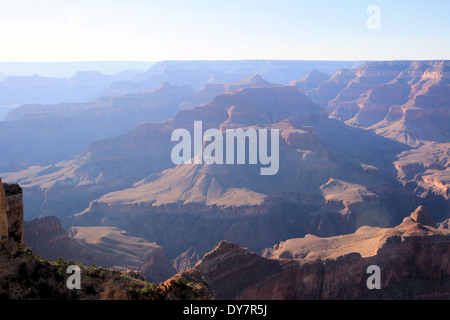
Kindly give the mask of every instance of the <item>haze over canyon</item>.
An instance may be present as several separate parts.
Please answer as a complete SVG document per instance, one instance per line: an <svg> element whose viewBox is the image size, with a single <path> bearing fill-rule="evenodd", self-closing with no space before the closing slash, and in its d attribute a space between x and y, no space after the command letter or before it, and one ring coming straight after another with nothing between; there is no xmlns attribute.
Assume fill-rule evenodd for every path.
<svg viewBox="0 0 450 320"><path fill-rule="evenodd" d="M42 267L57 273L57 265L41 267L41 260L13 247L22 241L35 254L52 261L61 258L79 263L110 268L94 282L101 288L91 295L83 291L78 298L229 299L450 299L450 61L286 61L266 60L206 61L164 61L155 63L147 70L125 70L110 76L97 71L82 71L69 78L34 76L7 77L0 81L0 97L8 111L0 125L0 183L0 230L3 246L0 277L11 285L0 288L0 295L31 299L44 296L37 285L27 291L12 280L19 265L29 274ZM195 149L208 149L208 141L195 142L196 123L202 125L201 133L213 129L217 138L227 141L226 132L239 129L257 133L270 132L280 145L268 149L277 153L277 170L263 175L263 165L251 161L212 163L205 161L185 161L195 157ZM175 164L170 154L179 141L171 138L176 129L192 136L192 154ZM380 265L384 276L381 290L367 290L365 269L370 265ZM125 289L129 282L141 289L153 281L156 285L144 295ZM69 298L71 293L51 282L54 293ZM243 145L251 149L252 138Z"/></svg>

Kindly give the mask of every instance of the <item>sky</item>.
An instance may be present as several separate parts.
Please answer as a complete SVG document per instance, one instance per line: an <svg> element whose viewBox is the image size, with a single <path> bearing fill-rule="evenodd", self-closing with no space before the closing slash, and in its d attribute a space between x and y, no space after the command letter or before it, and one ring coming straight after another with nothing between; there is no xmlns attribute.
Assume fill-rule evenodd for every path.
<svg viewBox="0 0 450 320"><path fill-rule="evenodd" d="M210 0L71 0L46 0L34 1L17 0L0 2L0 61L150 61L173 60L225 60L248 59L309 60L421 60L450 59L450 0L397 0L393 1L359 0L231 0L224 1Z"/></svg>

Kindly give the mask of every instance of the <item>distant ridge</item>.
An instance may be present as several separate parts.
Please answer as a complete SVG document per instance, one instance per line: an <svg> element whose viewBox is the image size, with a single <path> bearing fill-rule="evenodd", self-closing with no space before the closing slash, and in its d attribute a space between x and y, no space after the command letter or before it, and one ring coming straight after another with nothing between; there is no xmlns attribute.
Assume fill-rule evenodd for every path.
<svg viewBox="0 0 450 320"><path fill-rule="evenodd" d="M37 75L51 77L67 78L72 76L79 71L96 71L108 74L114 74L126 70L146 70L156 63L155 62L139 61L81 61L77 62L0 62L0 72L5 76L28 76Z"/></svg>

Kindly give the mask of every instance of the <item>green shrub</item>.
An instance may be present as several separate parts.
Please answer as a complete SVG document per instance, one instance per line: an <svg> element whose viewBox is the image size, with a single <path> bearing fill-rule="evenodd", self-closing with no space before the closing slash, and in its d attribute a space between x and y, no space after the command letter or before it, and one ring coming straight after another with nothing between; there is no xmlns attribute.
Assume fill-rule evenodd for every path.
<svg viewBox="0 0 450 320"><path fill-rule="evenodd" d="M187 286L187 284L186 280L182 277L179 277L175 280L176 282L179 286L183 287Z"/></svg>

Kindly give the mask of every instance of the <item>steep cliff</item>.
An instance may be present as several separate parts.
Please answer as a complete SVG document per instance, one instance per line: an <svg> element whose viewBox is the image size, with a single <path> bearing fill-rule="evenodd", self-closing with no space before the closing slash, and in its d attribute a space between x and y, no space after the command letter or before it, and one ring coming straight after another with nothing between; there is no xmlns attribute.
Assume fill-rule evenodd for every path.
<svg viewBox="0 0 450 320"><path fill-rule="evenodd" d="M9 210L7 215L8 223L8 229L9 235L14 241L19 242L23 242L23 194L22 189L19 185L15 184L4 184L6 198L8 202Z"/></svg>
<svg viewBox="0 0 450 320"><path fill-rule="evenodd" d="M4 186L0 177L0 236L8 236L8 219L7 217L9 209L8 201L7 201L5 193Z"/></svg>
<svg viewBox="0 0 450 320"><path fill-rule="evenodd" d="M107 193L90 203L89 207L74 216L74 224L82 226L116 226L127 231L130 235L154 241L164 246L169 257L174 259L192 246L201 256L212 249L222 239L239 243L257 251L287 238L303 236L308 233L327 236L352 232L362 225L390 226L393 219L397 223L399 214L387 198L398 194L386 169L386 159L392 156L383 152L387 149L395 149L396 145L373 134L349 129L342 123L327 118L325 109L315 104L294 86L286 87L248 88L220 95L208 104L197 106L190 110L183 110L166 122L143 124L131 134L112 141L95 144L96 147L118 145L121 151L129 150L126 139L147 141L159 150L157 157L171 153L170 134L176 128L185 128L192 133L193 121L202 121L203 129L218 128L225 134L228 128L257 129L280 129L279 150L279 170L275 176L262 176L258 165L184 164L151 174L127 188ZM391 206L390 211L386 209L386 202ZM197 232L203 233L203 237L198 237Z"/></svg>
<svg viewBox="0 0 450 320"><path fill-rule="evenodd" d="M125 231L112 227L71 227L68 232L63 228L59 219L53 215L25 222L24 231L25 244L35 253L46 259L53 260L60 258L69 259L87 266L94 265L125 271L129 270L140 271L147 281L159 283L167 279L176 273L164 253L163 248L155 243L151 243L143 239L128 236Z"/></svg>
<svg viewBox="0 0 450 320"><path fill-rule="evenodd" d="M186 283L178 281L167 281L159 285L153 285L143 280L141 272L124 272L98 267L88 267L80 266L80 277L81 289L69 289L66 283L71 274L66 272L69 266L76 263L71 260L59 259L55 261L45 260L35 255L16 239L22 239L22 234L17 222L23 222L23 212L19 198L20 188L16 185L3 185L0 179L0 221L3 221L0 232L0 300L37 300L41 299L62 300L72 299L89 300L124 300L135 299L156 300L179 299L211 299L210 295L205 287L197 283ZM58 219L53 216L42 221L38 220L34 221L34 231L43 234L46 239L50 241L47 245L51 248L53 243L62 243L66 249L77 249L83 248L80 244L69 240ZM11 217L12 227L8 231L8 199L12 198L11 202L14 213ZM151 269L152 261L147 261L147 268ZM158 257L154 258L159 261L162 256L158 250ZM78 248L72 247L78 244Z"/></svg>
<svg viewBox="0 0 450 320"><path fill-rule="evenodd" d="M304 77L303 78L299 80L292 81L288 84L290 85L298 87L300 92L305 93L306 93L311 90L318 87L320 84L330 79L331 77L330 75L323 73L320 72L314 69Z"/></svg>
<svg viewBox="0 0 450 320"><path fill-rule="evenodd" d="M23 204L22 191L21 187L16 184L3 184L0 177L0 234L9 237L14 241L19 242L23 242Z"/></svg>
<svg viewBox="0 0 450 320"><path fill-rule="evenodd" d="M340 92L328 104L328 109L330 116L345 122L349 125L372 129L378 134L414 147L420 146L425 141L449 142L449 115L448 111L450 67L449 61L386 61L384 62L367 62L359 68L354 70L354 76Z"/></svg>
<svg viewBox="0 0 450 320"><path fill-rule="evenodd" d="M384 228L362 227L355 234L326 238L311 236L286 241L262 252L264 258L235 244L221 242L218 247L208 254L193 268L180 274L187 279L205 284L214 297L225 297L231 299L408 299L448 299L450 295L450 234L448 230L437 229L423 223L431 220L424 208L420 208L395 228ZM380 267L381 289L370 290L366 284L368 277L367 268L372 265Z"/></svg>

